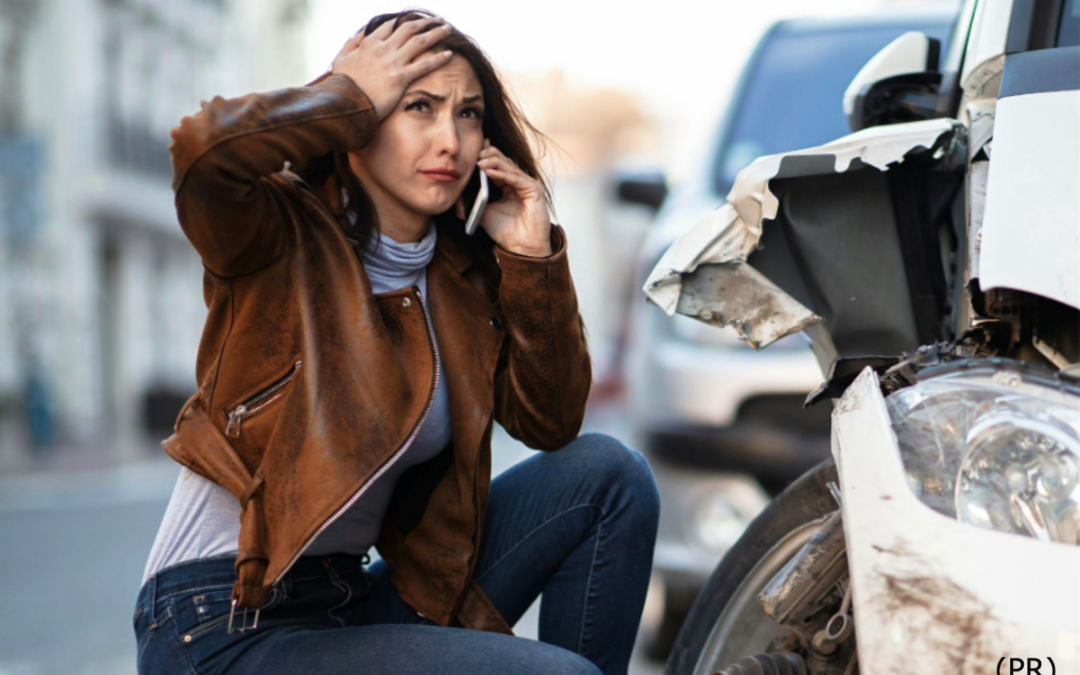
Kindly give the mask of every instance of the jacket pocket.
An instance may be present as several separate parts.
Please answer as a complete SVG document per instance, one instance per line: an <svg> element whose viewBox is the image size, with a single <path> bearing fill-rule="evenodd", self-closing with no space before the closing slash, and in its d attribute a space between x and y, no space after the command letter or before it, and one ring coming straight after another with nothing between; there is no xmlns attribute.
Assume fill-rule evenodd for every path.
<svg viewBox="0 0 1080 675"><path fill-rule="evenodd" d="M271 378L229 405L223 409L227 422L225 432L229 438L240 438L243 432L244 426L247 421L262 414L276 402L284 397L287 391L287 385L292 381L302 365L302 359L296 358L288 367L277 373Z"/></svg>

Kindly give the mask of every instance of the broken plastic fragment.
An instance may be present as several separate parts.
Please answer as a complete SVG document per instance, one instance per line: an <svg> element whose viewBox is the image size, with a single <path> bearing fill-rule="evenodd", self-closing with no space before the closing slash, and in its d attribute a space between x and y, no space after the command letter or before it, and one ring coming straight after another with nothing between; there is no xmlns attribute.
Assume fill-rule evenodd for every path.
<svg viewBox="0 0 1080 675"><path fill-rule="evenodd" d="M732 325L749 345L759 349L780 338L819 323L823 320L744 262L760 243L763 221L775 219L780 204L769 188L769 182L780 174L782 162L789 157L833 157L833 172L846 172L855 160L883 171L917 149L935 149L961 125L953 119L935 119L869 128L817 147L759 158L739 174L723 205L684 234L667 250L650 274L643 288L648 299L670 316L677 311L716 325ZM784 178L820 173L820 165L813 162L789 163L784 165ZM716 270L728 264L736 268L723 273ZM694 274L703 266L707 267L699 281ZM688 289L694 289L686 300Z"/></svg>

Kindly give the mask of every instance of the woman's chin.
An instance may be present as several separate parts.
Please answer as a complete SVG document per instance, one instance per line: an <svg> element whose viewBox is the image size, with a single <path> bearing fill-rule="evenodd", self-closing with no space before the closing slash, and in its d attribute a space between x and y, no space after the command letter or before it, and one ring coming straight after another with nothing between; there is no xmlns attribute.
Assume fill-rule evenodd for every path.
<svg viewBox="0 0 1080 675"><path fill-rule="evenodd" d="M440 200L432 203L414 204L412 207L414 211L429 217L433 217L453 210L455 201L450 201Z"/></svg>

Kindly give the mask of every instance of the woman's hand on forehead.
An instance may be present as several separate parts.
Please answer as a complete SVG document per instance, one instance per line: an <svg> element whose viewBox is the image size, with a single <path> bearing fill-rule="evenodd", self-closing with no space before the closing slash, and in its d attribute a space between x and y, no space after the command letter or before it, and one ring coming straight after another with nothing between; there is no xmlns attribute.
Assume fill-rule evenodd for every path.
<svg viewBox="0 0 1080 675"><path fill-rule="evenodd" d="M446 64L453 55L449 50L418 58L447 36L453 30L442 18L415 18L402 22L397 30L393 30L393 20L387 20L368 36L363 29L347 41L332 63L331 72L348 75L365 92L374 105L379 121L385 119L394 109L409 85L417 79Z"/></svg>

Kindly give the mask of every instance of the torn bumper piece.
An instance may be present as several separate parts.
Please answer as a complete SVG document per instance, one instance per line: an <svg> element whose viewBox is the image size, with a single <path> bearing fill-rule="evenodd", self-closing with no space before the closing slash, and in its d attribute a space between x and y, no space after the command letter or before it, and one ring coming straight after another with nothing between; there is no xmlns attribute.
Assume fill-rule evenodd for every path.
<svg viewBox="0 0 1080 675"><path fill-rule="evenodd" d="M727 264L705 264L683 280L677 302L677 312L719 327L732 325L744 341L755 349L760 349L780 338L807 328L823 320L783 291L749 264L737 259Z"/></svg>
<svg viewBox="0 0 1080 675"><path fill-rule="evenodd" d="M855 168L872 167L883 172L914 154L929 152L935 160L947 156L946 147L962 126L954 120L940 119L870 128L814 148L759 158L739 174L725 204L678 239L659 260L643 287L646 297L669 315L678 312L718 326L732 326L743 340L758 350L777 340L823 322L822 318L746 263L749 255L760 246L764 220L775 220L781 204L768 185L772 179L842 173ZM826 329L809 333L820 361L826 368L836 353L829 340Z"/></svg>

